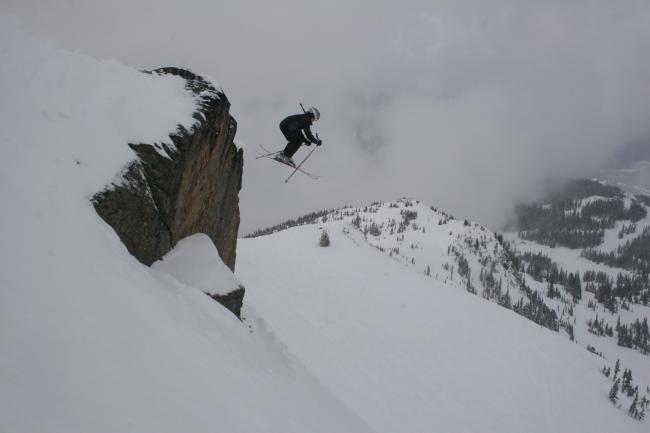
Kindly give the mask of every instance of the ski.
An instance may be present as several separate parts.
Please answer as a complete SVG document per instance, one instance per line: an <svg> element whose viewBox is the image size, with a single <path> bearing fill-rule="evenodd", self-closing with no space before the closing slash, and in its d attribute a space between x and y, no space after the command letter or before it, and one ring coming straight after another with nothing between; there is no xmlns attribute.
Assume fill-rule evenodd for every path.
<svg viewBox="0 0 650 433"><path fill-rule="evenodd" d="M255 159L267 158L277 162L278 163L290 168L295 171L298 171L310 178L316 180L320 178L320 176L310 173L300 168L300 166L296 167L292 166L274 158L274 154L275 155L281 151L272 152L268 152L270 151L259 144L261 151L257 151L258 155Z"/></svg>
<svg viewBox="0 0 650 433"><path fill-rule="evenodd" d="M285 179L285 183L289 183L288 182L295 173L301 170L301 167L316 149L318 147L314 147L309 153L294 169L287 179Z"/></svg>

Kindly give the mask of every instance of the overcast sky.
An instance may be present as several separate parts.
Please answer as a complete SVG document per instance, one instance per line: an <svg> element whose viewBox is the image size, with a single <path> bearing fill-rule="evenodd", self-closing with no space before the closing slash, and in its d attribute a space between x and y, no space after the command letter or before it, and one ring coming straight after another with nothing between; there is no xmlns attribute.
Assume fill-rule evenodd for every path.
<svg viewBox="0 0 650 433"><path fill-rule="evenodd" d="M318 209L409 196L498 229L516 201L538 195L546 179L590 175L626 143L650 138L650 3L646 0L541 1L501 0L485 1L281 0L277 1L159 0L0 0L0 14L16 16L24 29L67 48L141 68L178 65L213 78L224 88L238 123L237 139L246 152L241 204L242 220L240 234ZM300 112L298 102L319 107L323 117L314 127L325 143L304 167L323 177L317 181L296 175L287 186L282 181L289 171L270 161L254 159L257 143L278 150L285 144L277 125L284 116ZM303 148L295 159L307 154Z"/></svg>

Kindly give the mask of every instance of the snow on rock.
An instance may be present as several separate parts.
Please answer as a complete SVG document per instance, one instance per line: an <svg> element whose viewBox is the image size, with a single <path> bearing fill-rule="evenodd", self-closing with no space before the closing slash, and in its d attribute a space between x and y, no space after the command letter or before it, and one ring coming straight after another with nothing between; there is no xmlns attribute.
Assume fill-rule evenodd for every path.
<svg viewBox="0 0 650 433"><path fill-rule="evenodd" d="M143 74L112 61L103 61L59 50L31 39L5 20L0 18L0 146L4 154L0 160L0 240L0 432L303 432L368 431L369 427L318 383L265 326L263 319L248 310L248 327L198 289L138 262L127 251L114 231L98 216L89 200L135 155L126 143L163 141L180 123L189 128L197 102L184 90L184 80L176 77Z"/></svg>
<svg viewBox="0 0 650 433"><path fill-rule="evenodd" d="M168 137L175 146L155 143L128 143L138 156L120 173L120 182L110 185L93 196L92 201L98 214L114 229L129 251L143 264L150 265L164 256L179 240L196 233L205 233L212 239L227 266L234 270L237 233L240 221L239 198L243 168L243 152L235 146L236 120L229 114L230 102L208 80L190 71L174 67L164 67L148 73L158 75L170 75L182 78L185 82L185 87L193 96L197 109L192 116L199 121L190 129L180 128Z"/></svg>
<svg viewBox="0 0 650 433"><path fill-rule="evenodd" d="M165 273L171 276L180 282L198 288L219 302L239 317L245 290L243 285L236 278L232 272L223 262L212 240L205 234L197 233L179 241L175 247L160 260L153 264L152 268Z"/></svg>
<svg viewBox="0 0 650 433"><path fill-rule="evenodd" d="M200 289L210 295L224 295L238 289L243 286L221 259L216 248L210 238L204 234L195 234L179 241L175 247L159 261L153 264L151 268L166 272L181 282Z"/></svg>

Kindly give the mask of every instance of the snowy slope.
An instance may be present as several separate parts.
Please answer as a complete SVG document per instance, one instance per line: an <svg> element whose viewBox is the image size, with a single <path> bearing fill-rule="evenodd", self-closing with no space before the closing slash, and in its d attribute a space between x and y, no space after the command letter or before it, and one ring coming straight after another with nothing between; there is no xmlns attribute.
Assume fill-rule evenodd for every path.
<svg viewBox="0 0 650 433"><path fill-rule="evenodd" d="M182 283L163 271L145 267L130 256L113 231L97 216L88 198L113 180L122 167L134 157L126 142L163 142L179 123L191 128L195 101L184 91L184 82L178 78L143 74L112 61L104 62L59 50L26 37L5 20L0 18L0 145L3 153L0 162L0 240L0 432L173 432L240 431L299 432L368 431L368 427L321 385L293 358L254 312L248 310L248 322L257 329L255 333L198 288Z"/></svg>
<svg viewBox="0 0 650 433"><path fill-rule="evenodd" d="M609 311L597 302L594 295L583 290L583 300L573 305L572 321L575 334L575 341L583 347L591 346L604 357L603 363L611 367L618 359L624 367L633 370L635 381L643 392L650 384L650 357L632 349L618 346L616 333L612 336L598 336L588 331L588 321L597 319L615 329L618 320L625 324L631 323L637 319L641 321L650 319L650 306L635 304L629 305L629 309L621 308L615 313ZM561 246L552 247L528 240L520 239L517 232L504 233L504 238L512 244L514 248L522 252L541 253L549 257L560 266L570 272L579 271L581 276L587 271L601 272L615 280L618 274L633 275L632 271L625 269L612 267L591 261L581 256L582 249L573 249ZM602 243L596 249L604 251L613 251L642 232L645 228L650 227L650 214L636 222L636 232L618 237L622 226L632 224L628 220L617 221L613 228L605 229ZM545 292L546 284L539 283L531 279L527 279L530 285L541 292ZM581 205L600 200L610 200L604 197L592 196L581 200ZM545 298L545 302L559 310L562 306L560 302ZM628 192L625 199L628 207L632 197ZM646 210L650 210L646 205Z"/></svg>
<svg viewBox="0 0 650 433"><path fill-rule="evenodd" d="M507 232L502 235L518 250L524 252L543 253L566 269L572 271L578 270L582 275L586 271L593 270L603 272L614 279L618 274L631 275L631 271L624 269L611 267L604 264L597 263L582 257L582 249L573 249L562 246L552 247L528 240L520 239L517 232ZM613 251L640 234L645 229L650 227L650 213L635 223L636 227L635 231L619 237L619 233L624 226L630 225L631 221L624 220L616 221L613 228L605 229L602 243L594 248L605 252ZM592 196L581 200L577 209L579 210L587 204L597 201L608 201L606 197ZM632 196L627 193L625 200L628 207ZM649 212L649 207L645 206Z"/></svg>
<svg viewBox="0 0 650 433"><path fill-rule="evenodd" d="M444 265L455 263L446 251L476 231L483 233L482 227L454 220L440 221L445 215L420 204L407 208L418 212L416 223L400 234L384 225L377 236L363 233L365 225L391 220L405 210L404 201L335 212L318 222L239 242L237 275L247 286L246 304L263 316L276 334L337 397L356 412L377 431L536 432L648 431L647 425L633 420L606 400L611 382L599 373L604 361L561 335L541 327L507 309L473 295L444 274ZM317 245L323 228L330 235L331 247L323 248ZM494 234L486 234L486 251L497 248L487 239ZM426 265L431 267L431 277L424 274ZM504 280L509 273L502 269Z"/></svg>

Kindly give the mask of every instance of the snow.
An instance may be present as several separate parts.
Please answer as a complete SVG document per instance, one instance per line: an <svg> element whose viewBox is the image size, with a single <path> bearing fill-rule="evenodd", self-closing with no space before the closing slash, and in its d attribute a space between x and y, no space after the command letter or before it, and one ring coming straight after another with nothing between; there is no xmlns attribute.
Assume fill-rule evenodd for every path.
<svg viewBox="0 0 650 433"><path fill-rule="evenodd" d="M428 266L431 270L431 277L452 286L461 288L465 287L459 278L453 279L451 272L444 269L446 265L451 268L455 266L454 259L450 254L450 247L462 252L469 261L472 269L472 281L480 288L478 277L480 273L479 260L487 256L497 260L503 249L498 243L494 234L479 224L457 220L418 201L407 199L402 199L396 202L373 207L367 212L360 213L366 224L374 223L385 228L379 236L368 236L363 240L388 254L408 267L414 268L418 273L424 273ZM392 234L387 228L392 221L401 222L403 211L417 212L417 218L401 233L394 229ZM514 289L515 284L511 273L506 272L499 262L495 271L504 278L504 291L509 288ZM467 244L473 244L477 239L482 243L478 252Z"/></svg>
<svg viewBox="0 0 650 433"><path fill-rule="evenodd" d="M540 252L546 255L570 272L580 271L581 275L588 270L594 270L603 272L614 278L620 273L628 275L632 273L624 269L613 268L603 264L596 263L581 257L582 249L572 249L560 246L550 247L531 241L520 239L517 232L505 232L503 237L510 242L521 252ZM650 210L646 207L648 215L635 223L636 231L619 238L619 233L623 226L629 226L633 222L627 220L617 221L613 228L604 230L603 242L595 249L607 252L614 251L639 235L646 227L650 227ZM610 198L599 196L592 196L581 200L577 210L581 211L588 203L611 200ZM629 208L633 198L629 193L624 198L624 207ZM566 213L573 213L572 209Z"/></svg>
<svg viewBox="0 0 650 433"><path fill-rule="evenodd" d="M619 359L624 368L631 368L642 390L650 384L650 358L634 350L618 346L615 333L613 337L597 336L588 332L587 321L596 318L602 319L614 329L619 316L622 323L628 324L637 319L650 318L650 307L639 305L632 305L630 311L620 309L615 315L604 309L600 303L595 312L587 307L590 300L594 301L594 295L585 291L583 283L583 299L574 306L574 332L576 342L581 346L585 347L589 345L596 348L597 352L602 352L605 358L601 363L611 366ZM579 271L581 276L588 270L602 271L614 279L619 273L631 274L629 271L592 262L580 256L580 250L574 250L564 247L557 247L553 248L533 242L518 239L516 233L507 233L503 236L522 252L542 253L548 256L560 266L569 272ZM545 291L546 284L536 282L530 278L527 284L541 292ZM547 304L556 308L561 308L559 302L545 299Z"/></svg>
<svg viewBox="0 0 650 433"><path fill-rule="evenodd" d="M451 246L464 249L473 270L489 251L500 254L493 234L476 224L467 225L418 203L418 223L426 232L410 226L401 239L386 233L367 238L351 226L351 217L292 229L270 236L239 241L236 278L225 268L208 238L199 234L185 239L151 269L132 258L113 230L98 217L88 198L119 178L120 171L135 157L127 142L167 143L178 124L191 129L197 102L178 77L141 74L114 61L100 61L58 49L28 37L7 20L0 17L0 145L4 155L0 162L0 240L0 431L5 432L365 432L475 431L490 432L592 431L645 432L648 425L634 421L606 400L610 382L598 372L605 361L564 338L480 297L468 294L443 268L453 263L447 251ZM242 321L204 294L229 292L240 280L247 288ZM631 350L623 365L633 367L636 380L650 381L646 358ZM363 217L378 223L400 218L400 209L385 206ZM317 246L321 228L327 228L332 244L327 249ZM482 239L486 245L471 255L467 240ZM432 277L422 275L426 265L432 265ZM497 264L498 272L507 280L509 273ZM647 314L636 305L632 314ZM597 349L615 350L599 343Z"/></svg>
<svg viewBox="0 0 650 433"><path fill-rule="evenodd" d="M553 261L558 263L569 272L579 271L582 277L585 271L592 270L603 272L614 278L620 273L628 275L632 273L623 269L609 267L606 265L593 262L581 256L582 249L572 249L565 247L551 247L531 241L519 239L517 232L506 232L503 235L506 240L512 243L514 248L521 252L542 253L550 257Z"/></svg>
<svg viewBox="0 0 650 433"><path fill-rule="evenodd" d="M240 431L297 432L370 431L367 425L324 388L285 347L252 309L248 309L245 324L199 289L137 262L127 251L113 230L99 218L88 199L107 185L134 156L127 142L163 142L179 123L191 128L196 102L186 91L180 78L143 74L112 61L101 61L60 50L29 38L4 19L0 19L0 140L3 156L0 160L0 239L0 432L173 432ZM188 255L196 247L204 250L202 241L188 240Z"/></svg>
<svg viewBox="0 0 650 433"><path fill-rule="evenodd" d="M398 258L381 251L352 226L351 217L292 228L269 236L239 240L237 275L247 286L246 304L265 318L270 328L322 383L377 431L536 432L647 431L647 425L634 421L606 400L611 383L599 373L605 361L559 334L538 326L511 311L481 299L441 280L424 276L420 265L417 271ZM455 222L434 236L432 226L426 225L427 243L445 250L449 242L449 231L456 235L466 226ZM318 247L321 229L327 229L331 240L331 247ZM394 210L382 205L375 214L378 220ZM433 250L431 261L443 255Z"/></svg>
<svg viewBox="0 0 650 433"><path fill-rule="evenodd" d="M181 282L200 289L206 293L224 295L244 286L235 277L231 270L223 263L214 244L207 235L199 233L180 240L175 247L160 260L153 264L152 268L166 273Z"/></svg>
<svg viewBox="0 0 650 433"><path fill-rule="evenodd" d="M650 358L634 350L618 346L615 333L613 337L597 336L588 332L587 321L597 317L615 330L618 317L623 324L629 324L638 319L650 318L650 307L636 304L630 305L630 311L622 308L615 314L608 311L599 303L595 310L588 308L589 301L595 302L594 295L583 290L583 299L575 305L573 321L575 341L583 347L591 346L604 355L603 363L612 366L619 359L623 368L632 368L636 382L640 384L639 389L645 389L650 383ZM619 274L632 275L631 271L593 262L581 256L582 249L572 249L565 247L551 247L519 238L516 232L503 233L505 239L521 252L541 253L549 257L568 272L578 271L582 277L586 271L591 270L604 273L614 280ZM650 214L636 223L636 232L619 238L618 234L623 225L630 225L632 221L617 221L613 228L605 230L603 241L596 249L607 252L614 251L619 247L640 234L646 227L650 226ZM539 283L528 277L527 283L533 288L541 292L545 291L546 283ZM545 302L559 311L562 307L560 302L546 298ZM599 200L608 200L602 197L594 196L583 200L582 204ZM628 193L625 199L626 208L630 206L631 198Z"/></svg>
<svg viewBox="0 0 650 433"><path fill-rule="evenodd" d="M624 245L628 242L639 236L647 227L650 227L650 209L648 209L648 215L635 223L636 227L635 233L624 234L622 238L619 238L619 232L623 226L629 226L633 223L630 221L617 221L614 228L605 230L604 240L598 248L598 249L606 252L615 251L619 247Z"/></svg>

